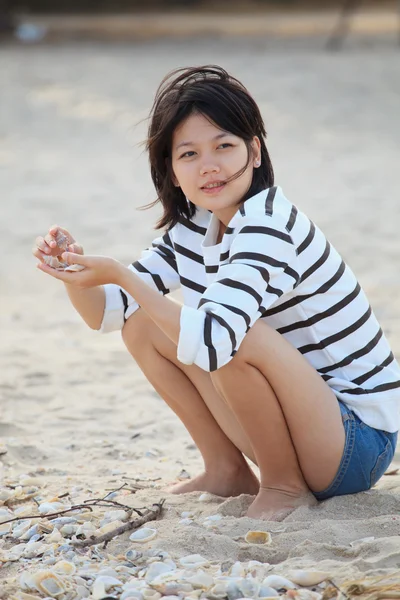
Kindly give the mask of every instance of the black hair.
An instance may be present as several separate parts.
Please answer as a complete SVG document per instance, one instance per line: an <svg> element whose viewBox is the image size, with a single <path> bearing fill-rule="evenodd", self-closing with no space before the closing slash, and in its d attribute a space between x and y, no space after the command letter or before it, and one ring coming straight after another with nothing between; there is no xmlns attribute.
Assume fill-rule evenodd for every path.
<svg viewBox="0 0 400 600"><path fill-rule="evenodd" d="M253 157L252 142L255 135L259 138L261 145L261 166L254 169L251 185L239 204L259 192L274 185L274 172L265 142L266 135L265 126L257 104L243 85L219 66L209 65L205 66L175 69L165 77L158 88L150 114L150 121L146 146L148 151L152 178L158 197L149 207L161 201L164 211L155 228L172 228L182 216L188 219L194 216L196 208L193 203L187 200L180 187L174 186L172 166L172 138L176 127L194 113L201 114L218 127L244 140L248 151L248 159L246 165L228 181L238 178L244 173Z"/></svg>

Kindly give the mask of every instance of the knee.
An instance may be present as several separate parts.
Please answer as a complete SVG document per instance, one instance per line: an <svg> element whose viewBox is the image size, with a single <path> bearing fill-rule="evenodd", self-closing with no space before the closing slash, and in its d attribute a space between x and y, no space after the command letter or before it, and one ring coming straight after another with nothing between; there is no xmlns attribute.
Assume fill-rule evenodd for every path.
<svg viewBox="0 0 400 600"><path fill-rule="evenodd" d="M151 326L150 319L143 310L139 309L132 315L127 320L122 330L122 338L129 352L134 356L139 352L144 350L145 345L150 341L150 332Z"/></svg>

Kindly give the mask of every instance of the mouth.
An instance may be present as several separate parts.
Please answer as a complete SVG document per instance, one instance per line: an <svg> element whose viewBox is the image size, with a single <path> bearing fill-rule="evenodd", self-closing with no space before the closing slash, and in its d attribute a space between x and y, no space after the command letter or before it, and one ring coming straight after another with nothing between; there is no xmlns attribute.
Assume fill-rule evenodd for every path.
<svg viewBox="0 0 400 600"><path fill-rule="evenodd" d="M222 190L225 186L227 184L222 181L218 181L220 182L213 182L209 183L204 186L201 187L201 190L206 193L214 193Z"/></svg>

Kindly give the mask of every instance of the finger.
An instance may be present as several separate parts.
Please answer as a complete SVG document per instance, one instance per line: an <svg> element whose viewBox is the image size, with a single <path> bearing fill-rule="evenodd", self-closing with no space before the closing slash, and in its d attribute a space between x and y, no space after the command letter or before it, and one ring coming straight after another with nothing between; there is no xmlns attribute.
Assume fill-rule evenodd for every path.
<svg viewBox="0 0 400 600"><path fill-rule="evenodd" d="M54 278L62 281L66 283L73 283L76 273L63 271L64 270L57 270L53 268L42 262L37 264L37 268L42 271L48 274Z"/></svg>
<svg viewBox="0 0 400 600"><path fill-rule="evenodd" d="M38 236L40 237L37 237L35 243L36 243L36 247L45 253L50 253L51 251L51 249L42 236Z"/></svg>
<svg viewBox="0 0 400 600"><path fill-rule="evenodd" d="M84 266L90 266L90 257L76 253L66 252L64 252L61 257L63 261L70 265L74 264L78 264Z"/></svg>
<svg viewBox="0 0 400 600"><path fill-rule="evenodd" d="M83 248L80 244L74 243L70 245L69 245L67 249L67 251L72 253L82 255L84 254L83 249Z"/></svg>
<svg viewBox="0 0 400 600"><path fill-rule="evenodd" d="M53 225L49 230L49 234L55 238L56 238L59 233L63 234L67 239L67 244L71 244L75 242L74 238L72 237L68 230L57 225Z"/></svg>
<svg viewBox="0 0 400 600"><path fill-rule="evenodd" d="M45 236L44 240L52 250L53 249L57 246L57 243L54 236L49 233Z"/></svg>
<svg viewBox="0 0 400 600"><path fill-rule="evenodd" d="M34 256L42 262L43 262L45 258L47 255L42 252L36 247L35 246L32 250L32 252L33 256Z"/></svg>

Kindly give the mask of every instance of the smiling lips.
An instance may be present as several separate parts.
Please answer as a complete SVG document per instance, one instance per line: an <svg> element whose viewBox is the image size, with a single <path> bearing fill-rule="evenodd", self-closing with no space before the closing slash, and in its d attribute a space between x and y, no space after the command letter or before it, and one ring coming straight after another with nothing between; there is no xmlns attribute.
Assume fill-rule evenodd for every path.
<svg viewBox="0 0 400 600"><path fill-rule="evenodd" d="M226 184L222 181L217 181L215 182L210 182L201 187L201 190L207 193L210 193L220 191Z"/></svg>

